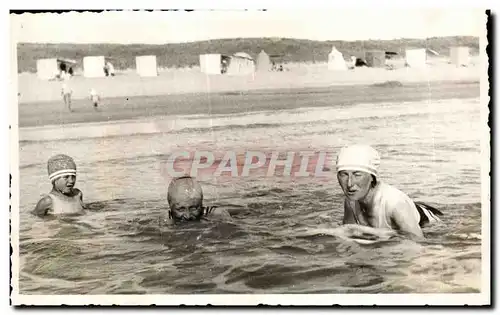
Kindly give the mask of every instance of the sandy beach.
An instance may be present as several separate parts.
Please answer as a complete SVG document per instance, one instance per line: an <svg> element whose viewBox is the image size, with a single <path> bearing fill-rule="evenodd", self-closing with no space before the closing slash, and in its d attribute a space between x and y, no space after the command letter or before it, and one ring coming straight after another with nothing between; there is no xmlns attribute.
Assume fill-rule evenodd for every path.
<svg viewBox="0 0 500 315"><path fill-rule="evenodd" d="M103 98L138 96L166 95L192 93L206 93L236 91L244 91L262 89L281 89L323 87L346 85L364 85L389 81L398 81L404 83L446 81L478 80L480 76L479 58L473 57L469 67L459 67L449 64L447 59L439 58L429 59L426 67L420 68L410 68L404 67L404 60L389 61L394 66L395 70L388 70L380 68L360 68L344 71L329 71L326 63L306 64L287 64L287 72L257 72L251 75L234 76L222 75L206 75L200 72L199 68L165 69L159 71L159 77L141 77L131 70L118 73L115 77L93 78L85 78L81 76L74 76L69 82L73 91L73 99L87 99L92 88L97 90ZM60 101L61 82L39 80L34 73L20 73L18 77L18 90L20 94L19 103Z"/></svg>

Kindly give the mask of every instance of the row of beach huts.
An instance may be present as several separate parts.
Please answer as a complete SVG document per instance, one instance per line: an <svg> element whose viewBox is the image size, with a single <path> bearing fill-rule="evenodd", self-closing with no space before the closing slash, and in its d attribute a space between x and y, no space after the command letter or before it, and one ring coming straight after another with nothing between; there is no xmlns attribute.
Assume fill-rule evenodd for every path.
<svg viewBox="0 0 500 315"><path fill-rule="evenodd" d="M218 54L203 54L199 56L200 71L205 74L246 75L257 72L276 71L283 71L283 55L269 55L262 50L255 61L248 53L240 52L232 55ZM40 80L51 80L59 78L64 75L73 75L75 68L80 67L82 71L82 75L87 78L94 78L110 76L114 76L115 72L113 64L114 59L103 56L85 56L81 65L75 60L64 58L47 58L37 60L37 75ZM364 56L345 56L333 46L328 56L328 69L333 71L346 70L359 66L378 68L386 67L388 59L394 58L399 53L376 50L364 52ZM418 49L406 49L405 54L405 66L415 68L426 67L428 55L440 55L436 52L425 48ZM147 56L136 56L135 61L137 75L143 77L154 77L159 75L157 61L157 57L153 55ZM450 47L450 63L457 66L468 66L470 62L470 54L469 47Z"/></svg>

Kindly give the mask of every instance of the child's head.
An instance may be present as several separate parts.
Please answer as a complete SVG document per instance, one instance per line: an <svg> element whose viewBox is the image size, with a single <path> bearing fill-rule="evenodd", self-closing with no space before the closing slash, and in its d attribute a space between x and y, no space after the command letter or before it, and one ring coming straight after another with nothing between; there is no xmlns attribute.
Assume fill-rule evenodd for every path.
<svg viewBox="0 0 500 315"><path fill-rule="evenodd" d="M68 156L63 154L59 154L54 156L49 159L47 164L49 179L52 184L54 189L64 194L70 194L76 181L76 165L73 159Z"/></svg>
<svg viewBox="0 0 500 315"><path fill-rule="evenodd" d="M177 221L186 221L199 220L203 214L203 192L199 183L194 179L188 176L184 177L174 178L169 185L167 198L169 205L171 218Z"/></svg>

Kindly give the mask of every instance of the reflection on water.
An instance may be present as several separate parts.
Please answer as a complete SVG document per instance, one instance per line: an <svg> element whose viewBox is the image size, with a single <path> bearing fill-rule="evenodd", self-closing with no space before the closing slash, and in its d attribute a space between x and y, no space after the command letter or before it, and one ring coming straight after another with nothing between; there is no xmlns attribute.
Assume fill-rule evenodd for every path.
<svg viewBox="0 0 500 315"><path fill-rule="evenodd" d="M169 122L166 118L149 123L158 130L149 134L38 142L20 143L21 201L20 253L21 257L20 292L27 294L62 294L241 293L276 293L475 292L480 290L481 239L479 99L463 99L420 103L360 105L342 108L307 109L210 117L178 117ZM329 152L333 158L340 146L357 141L373 144L382 154L381 179L395 185L416 199L430 202L445 212L444 223L424 229L428 239L422 243L401 240L365 245L348 242L328 232L340 224L342 215L342 195L333 171L320 180L314 177L294 178L283 176L266 177L264 172L255 172L247 177L201 178L207 204L226 208L234 217L229 221L208 221L171 227L161 224L167 210L166 193L169 178L163 171L172 151L201 149L215 152L236 151L239 155L251 150L288 152L295 151ZM57 152L72 155L78 164L78 187L82 190L89 209L83 217L39 219L32 217L29 212L42 194L50 191L45 164L49 156ZM176 127L168 133L163 127L173 122Z"/></svg>

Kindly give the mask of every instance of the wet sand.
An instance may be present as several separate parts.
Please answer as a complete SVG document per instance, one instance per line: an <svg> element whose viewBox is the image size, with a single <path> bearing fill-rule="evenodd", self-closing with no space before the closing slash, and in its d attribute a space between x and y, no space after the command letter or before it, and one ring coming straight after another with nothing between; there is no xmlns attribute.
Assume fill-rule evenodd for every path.
<svg viewBox="0 0 500 315"><path fill-rule="evenodd" d="M202 114L211 115L300 108L301 107L345 106L360 103L398 102L426 100L432 104L432 100L443 99L480 97L479 81L450 81L441 82L404 83L400 86L389 86L361 85L283 89L270 89L239 92L199 93L171 95L116 97L103 99L98 111L94 110L90 100L85 99L73 100L73 112L69 112L61 101L25 103L19 104L19 127L36 127L50 125L114 121L161 116ZM310 94L321 95L321 97L309 98Z"/></svg>

